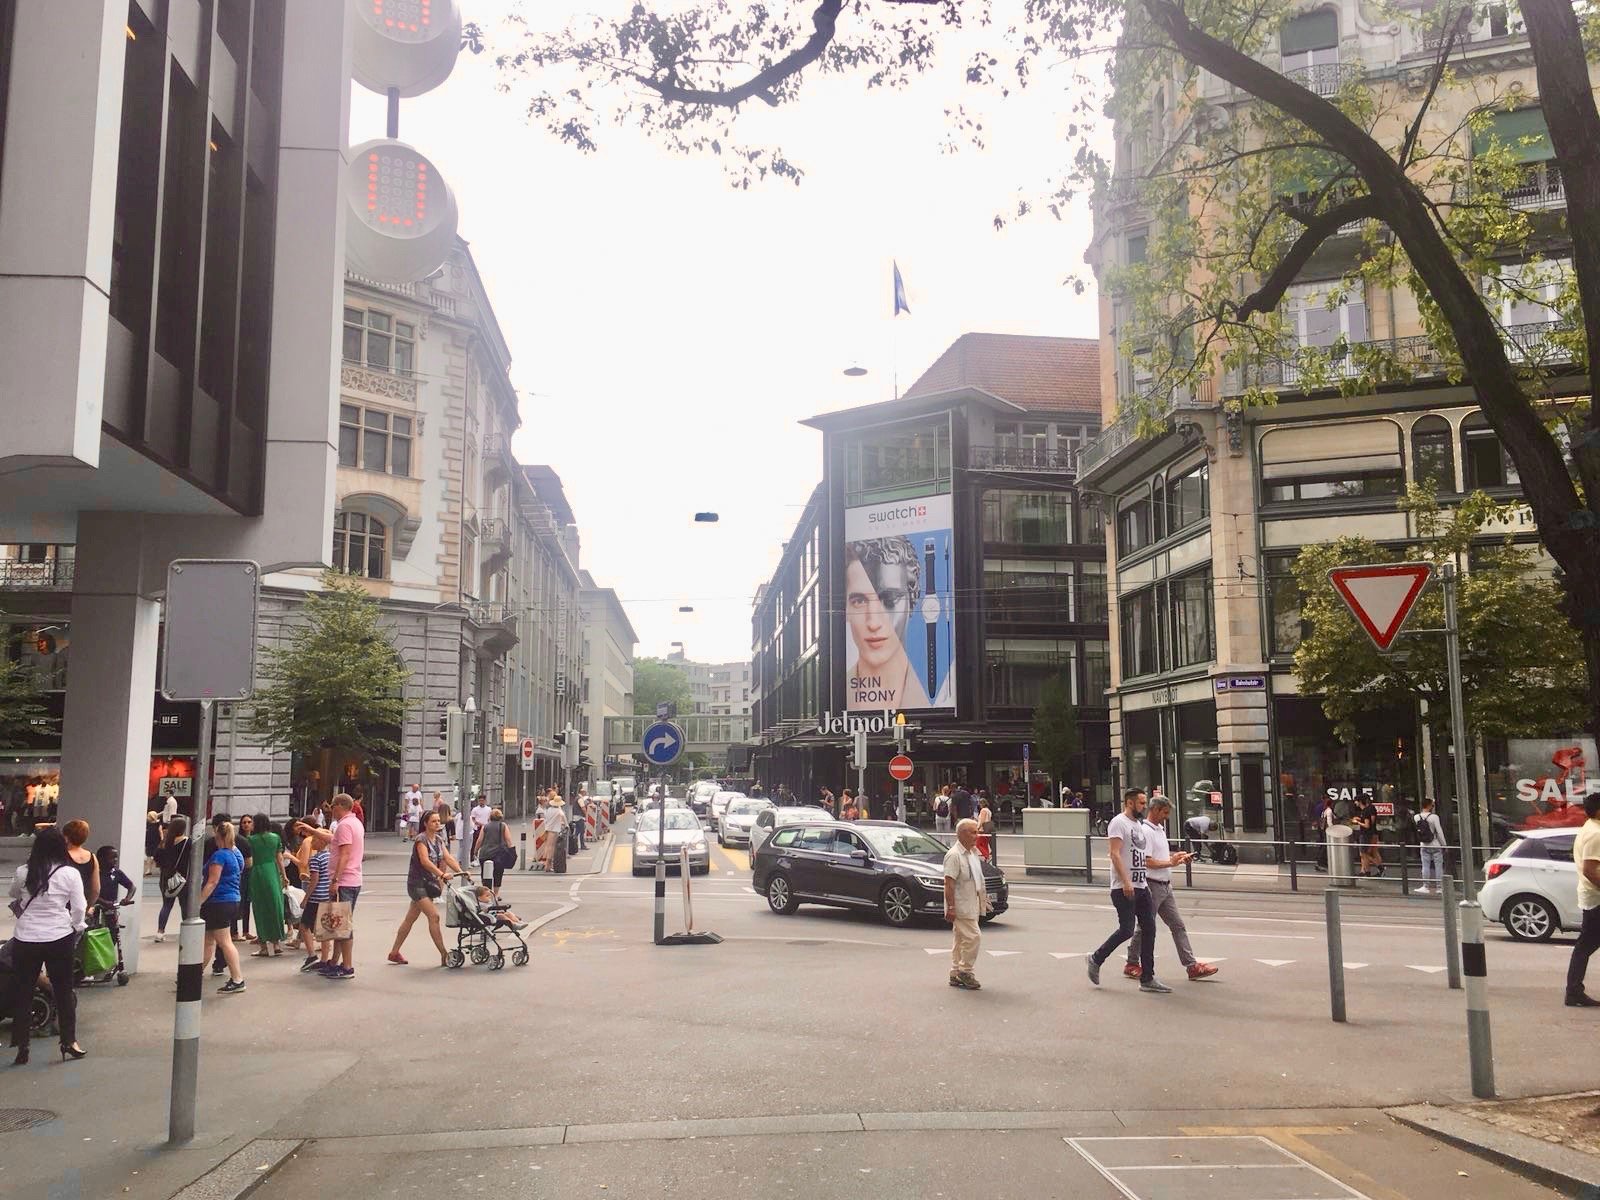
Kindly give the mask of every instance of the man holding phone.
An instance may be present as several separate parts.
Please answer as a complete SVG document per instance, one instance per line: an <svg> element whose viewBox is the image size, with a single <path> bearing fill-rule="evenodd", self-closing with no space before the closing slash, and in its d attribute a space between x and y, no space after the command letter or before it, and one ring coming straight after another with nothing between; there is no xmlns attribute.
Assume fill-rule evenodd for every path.
<svg viewBox="0 0 1600 1200"><path fill-rule="evenodd" d="M1215 965L1199 961L1193 951L1171 885L1171 868L1189 862L1194 856L1188 851L1171 852L1166 832L1166 823L1171 811L1171 801L1163 795L1157 795L1150 800L1144 831L1148 840L1146 859L1146 879L1153 911L1168 926L1179 957L1191 981L1209 978L1219 971ZM1130 940L1128 959L1123 971L1126 977L1142 979L1142 968L1136 948Z"/></svg>
<svg viewBox="0 0 1600 1200"><path fill-rule="evenodd" d="M1129 789L1124 794L1124 808L1108 825L1108 846L1114 877L1111 898L1119 920L1118 929L1085 960L1090 982L1098 986L1101 966L1121 945L1133 936L1136 924L1139 934L1140 991L1165 994L1172 990L1154 978L1155 919L1147 879L1146 859L1149 841L1144 815L1146 808L1146 795L1141 789Z"/></svg>

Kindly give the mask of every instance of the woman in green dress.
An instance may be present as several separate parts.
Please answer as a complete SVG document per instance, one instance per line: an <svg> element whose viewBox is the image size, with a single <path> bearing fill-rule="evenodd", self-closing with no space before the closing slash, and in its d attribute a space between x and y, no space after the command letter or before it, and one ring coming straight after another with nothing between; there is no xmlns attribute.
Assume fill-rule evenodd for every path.
<svg viewBox="0 0 1600 1200"><path fill-rule="evenodd" d="M260 947L254 956L263 957L281 955L285 931L284 888L287 884L282 843L266 813L257 813L253 820L253 830L249 838L251 866L249 876L248 899L254 914L256 932Z"/></svg>

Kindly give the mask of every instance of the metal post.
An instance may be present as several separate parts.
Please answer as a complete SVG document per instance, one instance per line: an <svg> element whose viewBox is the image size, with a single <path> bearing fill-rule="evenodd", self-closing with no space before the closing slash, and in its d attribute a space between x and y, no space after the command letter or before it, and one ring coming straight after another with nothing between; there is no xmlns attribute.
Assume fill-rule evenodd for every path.
<svg viewBox="0 0 1600 1200"><path fill-rule="evenodd" d="M189 827L188 902L183 908L179 937L179 958L169 1110L169 1144L184 1144L194 1138L201 1025L201 991L203 979L204 920L200 917L198 901L203 885L205 829L209 821L209 782L214 721L214 701L202 700L198 757L194 795L194 815Z"/></svg>
<svg viewBox="0 0 1600 1200"><path fill-rule="evenodd" d="M1291 891L1298 892L1297 857L1298 843L1291 841L1290 846L1289 860Z"/></svg>
<svg viewBox="0 0 1600 1200"><path fill-rule="evenodd" d="M898 781L897 786L897 820L903 823L906 821L905 781Z"/></svg>
<svg viewBox="0 0 1600 1200"><path fill-rule="evenodd" d="M1457 904L1454 877L1446 873L1441 880L1441 891L1443 904L1445 948L1448 986L1453 990L1462 989L1460 943L1457 920Z"/></svg>
<svg viewBox="0 0 1600 1200"><path fill-rule="evenodd" d="M1402 896L1407 897L1410 893L1409 883L1408 848L1403 840L1398 844L1401 872Z"/></svg>
<svg viewBox="0 0 1600 1200"><path fill-rule="evenodd" d="M691 891L691 870L688 847L684 846L680 848L680 872L682 885L685 928L685 933L693 933L693 925Z"/></svg>
<svg viewBox="0 0 1600 1200"><path fill-rule="evenodd" d="M1086 884L1093 884L1092 853L1092 831L1086 831L1084 837L1085 851Z"/></svg>
<svg viewBox="0 0 1600 1200"><path fill-rule="evenodd" d="M525 871L528 869L527 846L527 835L525 830L519 834L521 870Z"/></svg>
<svg viewBox="0 0 1600 1200"><path fill-rule="evenodd" d="M387 88L387 138L391 140L399 140L399 112L400 90L396 87Z"/></svg>
<svg viewBox="0 0 1600 1200"><path fill-rule="evenodd" d="M666 783L664 773L661 777L661 793L658 814L658 834L657 861L655 879L655 904L654 925L655 941L659 946L665 938L665 889L666 885L665 844Z"/></svg>
<svg viewBox="0 0 1600 1200"><path fill-rule="evenodd" d="M1475 869L1473 860L1474 824L1467 769L1467 741L1461 671L1460 645L1457 612L1457 573L1453 562L1441 566L1445 622L1445 632L1451 708L1451 728L1459 838L1461 843L1463 904L1473 902L1476 897Z"/></svg>
<svg viewBox="0 0 1600 1200"><path fill-rule="evenodd" d="M1487 993L1486 958L1483 936L1483 913L1476 901L1463 901L1459 907L1462 930L1462 961L1466 982L1468 1043L1471 1085L1474 1096L1481 1100L1495 1097L1494 1068Z"/></svg>
<svg viewBox="0 0 1600 1200"><path fill-rule="evenodd" d="M1325 917L1332 1021L1345 1024L1346 1018L1345 987L1342 948L1342 931L1340 921L1340 894L1331 888L1324 891L1325 903Z"/></svg>

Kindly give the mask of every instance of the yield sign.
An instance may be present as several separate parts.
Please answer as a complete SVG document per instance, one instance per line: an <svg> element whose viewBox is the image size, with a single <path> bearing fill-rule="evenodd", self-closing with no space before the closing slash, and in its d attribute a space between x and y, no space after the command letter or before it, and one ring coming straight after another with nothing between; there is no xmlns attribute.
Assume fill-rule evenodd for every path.
<svg viewBox="0 0 1600 1200"><path fill-rule="evenodd" d="M1367 565L1333 568L1328 572L1330 581L1380 651L1388 650L1413 609L1418 598L1432 576L1433 568L1428 563L1403 563L1399 564Z"/></svg>

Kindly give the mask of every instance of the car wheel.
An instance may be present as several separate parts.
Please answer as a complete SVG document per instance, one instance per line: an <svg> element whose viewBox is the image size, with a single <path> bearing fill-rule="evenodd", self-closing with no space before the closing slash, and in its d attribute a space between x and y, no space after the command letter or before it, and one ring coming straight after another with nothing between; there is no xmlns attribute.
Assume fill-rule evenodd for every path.
<svg viewBox="0 0 1600 1200"><path fill-rule="evenodd" d="M1520 941L1548 941L1554 934L1559 926L1559 917L1549 902L1538 896L1525 894L1514 897L1505 903L1502 915L1503 924L1513 939Z"/></svg>
<svg viewBox="0 0 1600 1200"><path fill-rule="evenodd" d="M774 912L783 915L791 915L797 910L798 902L793 893L791 884L786 875L775 874L767 881L766 894L769 906Z"/></svg>
<svg viewBox="0 0 1600 1200"><path fill-rule="evenodd" d="M886 921L895 927L904 927L910 923L915 912L915 900L908 886L901 881L893 881L885 887L880 898L880 908Z"/></svg>

